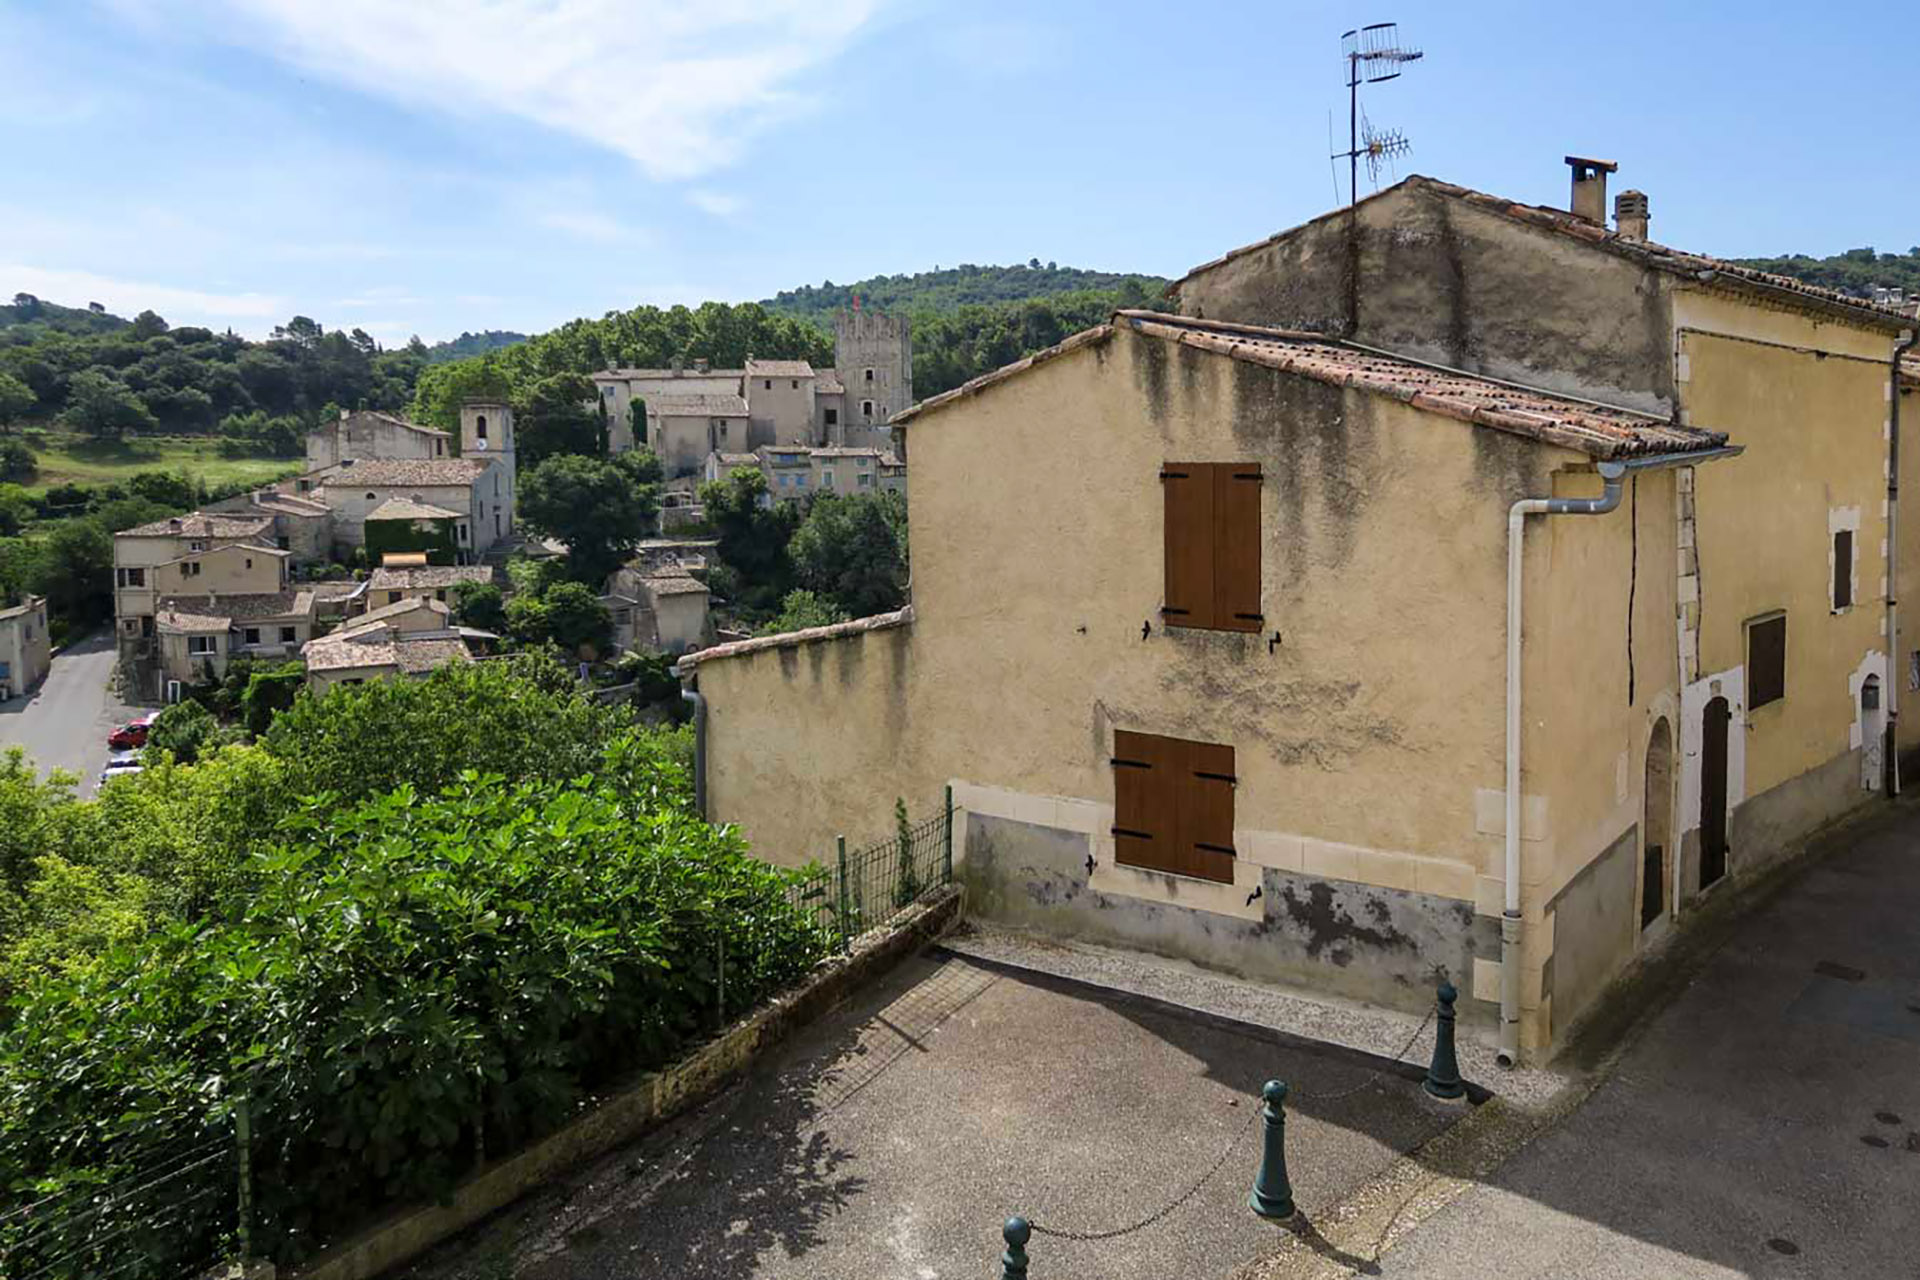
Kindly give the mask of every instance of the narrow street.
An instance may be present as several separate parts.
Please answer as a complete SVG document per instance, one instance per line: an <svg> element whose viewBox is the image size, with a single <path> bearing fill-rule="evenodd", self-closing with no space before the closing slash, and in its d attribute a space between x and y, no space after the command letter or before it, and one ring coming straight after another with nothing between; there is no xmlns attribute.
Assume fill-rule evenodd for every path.
<svg viewBox="0 0 1920 1280"><path fill-rule="evenodd" d="M1481 1184L1466 1191L1380 1260L1380 1275L1435 1280L1489 1276L1669 1280L1674 1277L1912 1276L1920 1254L1920 953L1913 924L1920 911L1920 814L1910 813L1821 861L1745 922L1623 1056L1616 1070L1577 1111Z"/></svg>
<svg viewBox="0 0 1920 1280"><path fill-rule="evenodd" d="M80 795L92 795L107 755L106 736L114 726L142 712L121 702L107 687L117 659L112 631L103 628L54 657L48 677L31 694L0 703L0 747L24 747L43 777L56 767L78 775Z"/></svg>

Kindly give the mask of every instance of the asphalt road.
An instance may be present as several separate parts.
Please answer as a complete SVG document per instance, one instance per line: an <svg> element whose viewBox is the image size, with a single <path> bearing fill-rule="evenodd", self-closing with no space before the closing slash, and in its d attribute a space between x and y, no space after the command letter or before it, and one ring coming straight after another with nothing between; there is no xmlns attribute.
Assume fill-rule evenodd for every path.
<svg viewBox="0 0 1920 1280"><path fill-rule="evenodd" d="M54 658L47 678L30 694L0 703L0 747L23 746L44 776L57 767L78 775L81 795L92 795L108 753L106 738L112 728L143 712L120 701L107 687L117 659L112 632L103 630L73 645Z"/></svg>
<svg viewBox="0 0 1920 1280"><path fill-rule="evenodd" d="M1915 1276L1920 1256L1920 955L1913 924L1920 911L1920 814L1908 813L1813 866L1774 901L1747 919L1672 1005L1661 1013L1585 1105L1484 1183L1467 1191L1381 1260L1381 1275L1426 1280L1474 1280L1487 1276L1565 1280Z"/></svg>

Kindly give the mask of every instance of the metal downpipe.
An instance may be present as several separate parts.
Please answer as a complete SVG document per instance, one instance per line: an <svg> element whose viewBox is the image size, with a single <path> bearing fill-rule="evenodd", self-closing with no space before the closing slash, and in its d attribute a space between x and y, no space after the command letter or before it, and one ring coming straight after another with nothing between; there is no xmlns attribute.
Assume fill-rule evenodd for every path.
<svg viewBox="0 0 1920 1280"><path fill-rule="evenodd" d="M1602 496L1593 499L1527 498L1515 502L1508 513L1508 539L1504 836L1504 901L1502 922L1500 1064L1509 1068L1518 1064L1520 1053L1520 1015L1523 924L1521 906L1522 742L1522 661L1523 579L1525 517L1529 515L1601 515L1615 510L1620 504L1626 467L1618 462L1600 462L1598 470L1605 484Z"/></svg>
<svg viewBox="0 0 1920 1280"><path fill-rule="evenodd" d="M696 687L690 684L682 689L683 700L692 706L695 740L693 762L693 777L696 812L705 820L708 816L707 793L707 703Z"/></svg>
<svg viewBox="0 0 1920 1280"><path fill-rule="evenodd" d="M1920 332L1904 330L1894 348L1889 371L1890 382L1888 431L1889 437L1887 495L1887 588L1885 601L1888 663L1885 681L1886 715L1884 750L1889 798L1897 797L1902 789L1897 743L1900 684L1900 645L1898 621L1898 522L1899 510L1901 365L1904 355L1920 341Z"/></svg>

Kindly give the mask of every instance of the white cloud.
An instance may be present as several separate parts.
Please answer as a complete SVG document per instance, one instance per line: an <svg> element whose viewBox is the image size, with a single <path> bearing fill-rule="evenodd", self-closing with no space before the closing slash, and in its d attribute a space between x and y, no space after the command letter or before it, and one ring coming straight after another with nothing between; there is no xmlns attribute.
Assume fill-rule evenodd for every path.
<svg viewBox="0 0 1920 1280"><path fill-rule="evenodd" d="M745 208L745 201L737 196L706 190L697 189L689 192L687 198L694 206L712 215L728 220L740 213Z"/></svg>
<svg viewBox="0 0 1920 1280"><path fill-rule="evenodd" d="M405 0L336 0L320 6L305 0L221 0L192 8L172 0L147 0L180 21L200 20L207 35L269 54L317 77L402 103L473 116L500 111L624 153L655 179L690 179L733 162L753 133L808 107L801 87L810 73L832 60L870 19L881 0Z"/></svg>
<svg viewBox="0 0 1920 1280"><path fill-rule="evenodd" d="M638 231L605 214L584 210L543 212L536 220L543 227L582 239L602 243L611 243L636 237Z"/></svg>
<svg viewBox="0 0 1920 1280"><path fill-rule="evenodd" d="M172 323L224 324L229 321L285 317L290 312L285 298L254 292L222 294L108 277L85 271L44 268L0 262L0 293L10 297L14 292L26 292L64 305L79 306L98 301L109 311L129 318L144 309L156 310Z"/></svg>
<svg viewBox="0 0 1920 1280"><path fill-rule="evenodd" d="M333 306L344 309L359 309L417 305L426 301L405 288L397 286L377 286L364 289L355 295L335 300Z"/></svg>

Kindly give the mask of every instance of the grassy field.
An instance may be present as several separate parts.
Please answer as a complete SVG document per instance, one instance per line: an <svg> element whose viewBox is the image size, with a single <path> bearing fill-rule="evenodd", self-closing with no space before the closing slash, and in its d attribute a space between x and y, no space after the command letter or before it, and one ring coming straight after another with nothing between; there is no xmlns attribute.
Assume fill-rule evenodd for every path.
<svg viewBox="0 0 1920 1280"><path fill-rule="evenodd" d="M270 458L230 458L219 456L216 441L209 437L153 437L130 442L103 442L65 432L32 433L28 438L38 457L38 472L26 489L36 494L61 484L104 485L126 480L137 472L153 470L183 471L210 487L233 482L266 482L298 472L302 468L298 459Z"/></svg>

